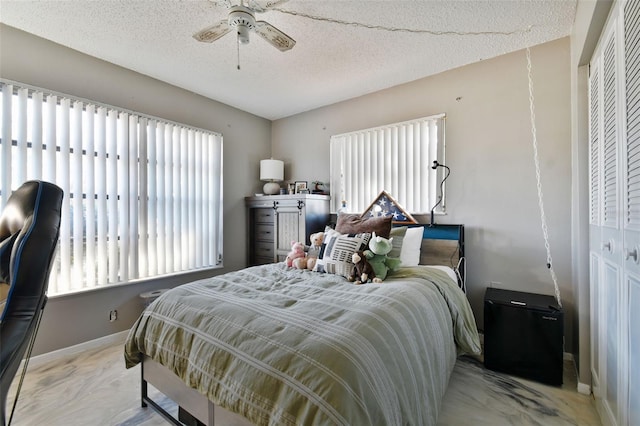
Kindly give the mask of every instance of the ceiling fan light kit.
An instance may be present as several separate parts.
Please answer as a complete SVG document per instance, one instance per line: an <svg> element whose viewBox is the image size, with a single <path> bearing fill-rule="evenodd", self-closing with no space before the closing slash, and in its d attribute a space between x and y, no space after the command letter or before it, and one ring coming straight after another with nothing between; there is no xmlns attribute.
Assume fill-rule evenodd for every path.
<svg viewBox="0 0 640 426"><path fill-rule="evenodd" d="M228 16L228 24L231 28L235 27L237 31L238 42L241 44L249 44L249 30L255 30L256 26L256 22L253 14L251 10L242 6L234 6L231 10Z"/></svg>

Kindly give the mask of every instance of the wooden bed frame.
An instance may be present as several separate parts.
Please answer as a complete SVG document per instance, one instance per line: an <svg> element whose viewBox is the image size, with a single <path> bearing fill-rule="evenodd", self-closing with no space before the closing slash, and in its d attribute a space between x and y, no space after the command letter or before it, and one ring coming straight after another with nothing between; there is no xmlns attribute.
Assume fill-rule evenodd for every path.
<svg viewBox="0 0 640 426"><path fill-rule="evenodd" d="M150 406L172 424L179 426L215 426L215 418L225 417L231 420L234 426L251 426L252 424L242 416L217 406L204 395L183 383L181 379L165 367L144 355L141 365L141 403L142 407ZM458 267L458 278L460 287L464 290L465 272L464 243L464 225L444 225L440 224L428 225L419 224L414 226L424 226L423 238L420 263L426 265L446 265L454 268ZM149 384L166 396L178 405L179 409L178 419L175 418L150 397L148 391Z"/></svg>

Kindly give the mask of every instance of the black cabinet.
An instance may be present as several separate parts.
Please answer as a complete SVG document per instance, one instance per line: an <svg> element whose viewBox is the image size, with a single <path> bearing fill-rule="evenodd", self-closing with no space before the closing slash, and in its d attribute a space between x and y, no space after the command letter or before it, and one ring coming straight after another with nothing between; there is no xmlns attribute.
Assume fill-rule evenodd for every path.
<svg viewBox="0 0 640 426"><path fill-rule="evenodd" d="M555 298L551 296L528 293L492 288L488 288L485 293L484 306L484 356L485 366L489 369L516 375L544 383L558 386L562 384L564 315Z"/></svg>

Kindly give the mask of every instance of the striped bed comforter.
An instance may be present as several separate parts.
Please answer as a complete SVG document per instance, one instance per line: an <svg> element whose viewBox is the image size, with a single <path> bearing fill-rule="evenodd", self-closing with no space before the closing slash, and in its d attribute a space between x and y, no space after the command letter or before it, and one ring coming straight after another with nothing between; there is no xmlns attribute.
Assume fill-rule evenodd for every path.
<svg viewBox="0 0 640 426"><path fill-rule="evenodd" d="M125 345L125 358L127 369L140 362L144 354L170 369L189 386L198 390L217 405L238 413L257 425L431 425L436 423L440 404L458 353L479 353L480 347L474 318L465 296L445 273L425 267L402 268L382 284L354 285L339 276L285 268L282 263L249 268L180 286L164 294L147 308L131 329Z"/></svg>

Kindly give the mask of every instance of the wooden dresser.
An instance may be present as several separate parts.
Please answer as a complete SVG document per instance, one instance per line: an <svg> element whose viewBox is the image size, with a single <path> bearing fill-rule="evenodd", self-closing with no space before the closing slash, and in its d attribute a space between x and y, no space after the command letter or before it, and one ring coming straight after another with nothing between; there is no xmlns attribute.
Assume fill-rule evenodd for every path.
<svg viewBox="0 0 640 426"><path fill-rule="evenodd" d="M247 210L247 239L247 266L283 261L290 250L292 241L299 241L306 245L310 244L309 238L312 233L323 231L329 222L329 205L330 197L326 195L306 194L302 195L283 195L246 197L245 202Z"/></svg>

